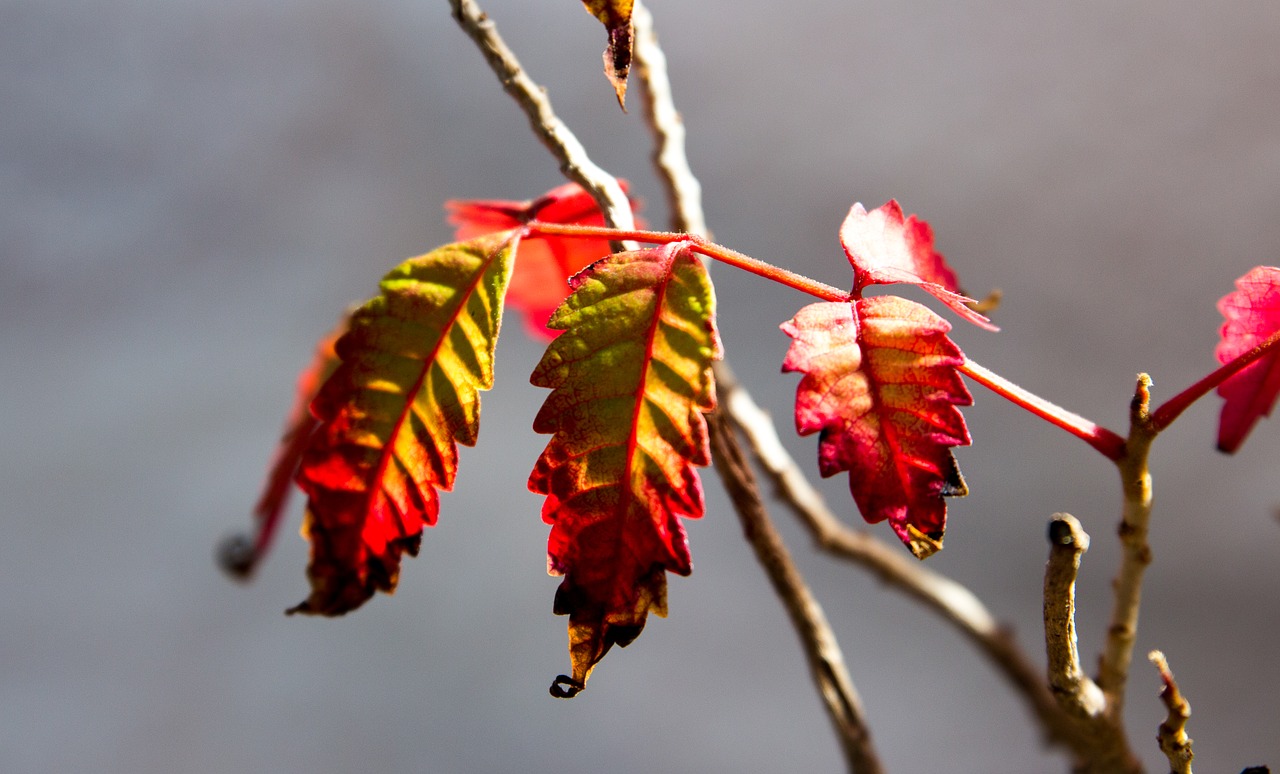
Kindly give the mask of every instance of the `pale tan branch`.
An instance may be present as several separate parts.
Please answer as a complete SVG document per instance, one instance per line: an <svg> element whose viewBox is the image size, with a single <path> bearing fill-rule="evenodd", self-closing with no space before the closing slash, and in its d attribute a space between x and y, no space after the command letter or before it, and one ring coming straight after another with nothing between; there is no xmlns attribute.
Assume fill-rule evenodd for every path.
<svg viewBox="0 0 1280 774"><path fill-rule="evenodd" d="M859 774L873 774L883 771L867 730L862 704L846 669L842 653L823 611L799 573L768 516L751 471L724 412L718 408L708 418L715 468L721 477L742 523L745 534L789 615L802 644L814 680L839 739L850 771Z"/></svg>
<svg viewBox="0 0 1280 774"><path fill-rule="evenodd" d="M1192 762L1194 755L1192 748L1192 739L1185 733L1191 710L1190 705L1182 694L1170 670L1167 660L1161 651L1155 650L1148 654L1149 661L1156 666L1162 681L1160 697L1167 710L1167 718L1158 728L1157 738L1160 748L1169 761L1171 774L1192 774Z"/></svg>
<svg viewBox="0 0 1280 774"><path fill-rule="evenodd" d="M685 148L685 130L682 118L675 106L664 53L658 42L652 15L642 2L637 0L633 7L632 20L634 27L634 53L638 76L644 87L644 113L655 140L653 160L671 207L671 230L710 238L701 201L701 184L690 168Z"/></svg>
<svg viewBox="0 0 1280 774"><path fill-rule="evenodd" d="M616 179L592 162L579 140L555 114L545 89L531 79L498 33L494 24L474 0L450 0L454 18L478 47L505 90L518 104L527 116L532 130L557 160L564 175L590 192L599 204L609 226L624 230L634 230L634 219L629 201Z"/></svg>
<svg viewBox="0 0 1280 774"><path fill-rule="evenodd" d="M1106 701L1100 689L1083 671L1079 658L1077 632L1075 626L1075 584L1082 556L1088 550L1089 538L1076 518L1068 514L1055 514L1049 525L1050 552L1045 573L1043 610L1050 685L1060 705L1075 718L1096 718L1105 711Z"/></svg>
<svg viewBox="0 0 1280 774"><path fill-rule="evenodd" d="M1152 484L1148 466L1148 457L1151 444L1157 433L1151 424L1149 411L1151 378L1145 373L1139 375L1134 398L1131 405L1131 425L1124 456L1117 462L1124 497L1121 522L1118 531L1123 551L1121 566L1113 583L1114 593L1113 609L1097 680L1099 686L1107 696L1108 712L1117 722L1121 722L1127 677L1136 640L1143 574L1153 559L1147 538L1152 506Z"/></svg>

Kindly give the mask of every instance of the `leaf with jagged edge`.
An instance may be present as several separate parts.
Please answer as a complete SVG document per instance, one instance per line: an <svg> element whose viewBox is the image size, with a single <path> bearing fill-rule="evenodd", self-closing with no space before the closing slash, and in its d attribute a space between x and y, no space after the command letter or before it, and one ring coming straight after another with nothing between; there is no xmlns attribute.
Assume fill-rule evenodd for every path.
<svg viewBox="0 0 1280 774"><path fill-rule="evenodd" d="M1223 297L1217 306L1225 319L1216 353L1219 362L1225 364L1246 353L1280 330L1280 268L1259 265L1236 281L1237 290ZM1219 426L1218 448L1225 453L1235 453L1259 419L1270 415L1280 394L1280 357L1274 351L1249 365L1223 382L1217 389L1224 400Z"/></svg>
<svg viewBox="0 0 1280 774"><path fill-rule="evenodd" d="M666 572L688 575L692 566L681 518L699 518L703 513L703 495L695 467L710 463L705 414L716 405L711 364L721 353L714 321L714 294L706 269L685 243L611 255L572 279L574 291L548 323L565 333L551 343L531 377L532 384L552 389L534 422L536 432L554 434L529 477L530 490L546 495L542 518L552 526L548 547L548 571L564 577L555 597L555 613L568 615L572 676L560 676L551 692L565 698L580 691L593 667L615 643L624 647L640 634L649 612L666 615Z"/></svg>
<svg viewBox="0 0 1280 774"><path fill-rule="evenodd" d="M253 535L236 535L219 546L219 558L222 568L238 579L249 579L269 549L294 487L294 478L302 455L310 443L312 433L318 425L309 408L321 385L337 367L338 359L334 349L336 340L347 331L348 319L345 314L339 324L318 343L312 361L300 374L297 381L294 403L286 420L285 427L258 502L254 508L255 526Z"/></svg>
<svg viewBox="0 0 1280 774"><path fill-rule="evenodd" d="M951 325L924 306L895 296L881 296L849 302L825 302L808 305L781 327L793 340L782 369L804 373L796 398L796 426L802 436L820 431L819 463L824 478L847 470L852 496L868 524L888 520L897 535L918 558L925 558L941 548L946 519L945 497L966 495L968 490L949 449L972 442L958 407L973 401L957 371L965 357L947 335Z"/></svg>
<svg viewBox="0 0 1280 774"><path fill-rule="evenodd" d="M301 461L297 481L309 498L304 531L313 544L308 574L313 588L309 598L288 612L337 616L354 609L379 590L391 593L397 583L401 554L417 554L423 527L435 524L439 508L438 490L451 490L457 472L457 444L472 445L477 441L480 408L478 391L492 388L494 352L513 255L521 234L518 230L489 235L443 247L400 264L380 281L381 293L351 314L349 329L335 344L341 363L323 386L310 407L319 424Z"/></svg>

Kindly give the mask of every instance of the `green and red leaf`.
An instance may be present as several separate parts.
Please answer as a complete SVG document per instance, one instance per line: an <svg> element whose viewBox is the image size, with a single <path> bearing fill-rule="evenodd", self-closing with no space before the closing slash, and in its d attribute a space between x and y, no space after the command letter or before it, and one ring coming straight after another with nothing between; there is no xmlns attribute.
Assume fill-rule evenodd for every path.
<svg viewBox="0 0 1280 774"><path fill-rule="evenodd" d="M966 495L968 491L950 449L972 442L958 407L973 402L957 370L965 357L947 335L951 325L924 306L895 296L881 296L849 302L825 302L808 305L781 327L793 340L782 369L804 374L797 391L796 426L802 436L820 431L819 466L824 478L847 470L854 500L868 524L888 520L894 531L916 556L923 559L941 548L946 522L945 497Z"/></svg>
<svg viewBox="0 0 1280 774"><path fill-rule="evenodd" d="M384 277L378 295L351 314L348 330L334 347L341 363L317 393L310 409L318 424L300 464L296 481L309 497L304 533L313 541L309 572L311 596L289 612L338 616L358 607L377 591L394 591L402 554L416 555L423 527L436 523L440 491L452 489L457 469L457 444L474 445L478 436L479 391L492 388L494 349L501 321L502 304L520 231L510 231L449 245L405 262Z"/></svg>
<svg viewBox="0 0 1280 774"><path fill-rule="evenodd" d="M892 200L869 213L859 202L853 205L840 230L840 241L855 272L854 295L858 296L867 285L902 283L917 285L938 299L965 319L988 330L998 330L987 317L973 310L969 305L977 302L961 293L956 274L934 248L933 232L928 223L912 215L904 219L903 211L896 200Z"/></svg>
<svg viewBox="0 0 1280 774"><path fill-rule="evenodd" d="M688 575L692 567L681 518L699 518L704 510L701 486L694 467L710 463L705 417L715 404L711 364L721 353L714 321L714 293L704 266L684 242L607 257L572 279L573 293L552 317L549 326L566 332L551 343L531 378L532 383L552 390L533 423L536 432L554 434L529 477L530 490L546 495L542 518L552 526L548 547L548 571L565 577L556 594L555 613L568 615L572 677L562 677L552 689L558 696L573 696L612 645L626 646L640 634L649 612L666 615L666 572Z"/></svg>
<svg viewBox="0 0 1280 774"><path fill-rule="evenodd" d="M601 239L580 239L535 235L521 240L506 298L506 304L522 313L526 329L534 338L549 339L560 333L545 327L546 321L569 293L568 278L611 252L609 241ZM533 220L556 224L604 226L604 219L594 198L576 183L568 183L553 189L537 199L525 201L485 200L447 202L448 221L456 227L456 239L461 241L485 234L517 228ZM625 193L628 187L626 181L619 180Z"/></svg>
<svg viewBox="0 0 1280 774"><path fill-rule="evenodd" d="M1219 362L1225 364L1249 352L1280 330L1280 268L1261 266L1253 269L1236 281L1237 290L1222 298L1217 306L1225 319L1216 353ZM1274 350L1230 377L1217 388L1224 401L1219 427L1218 448L1225 453L1235 453L1259 419L1270 415L1280 394L1280 356Z"/></svg>
<svg viewBox="0 0 1280 774"><path fill-rule="evenodd" d="M632 57L633 33L632 16L634 0L583 0L583 4L589 12L605 25L608 35L608 44L603 56L605 73L614 88L620 106L625 109L625 98L627 86L627 79Z"/></svg>

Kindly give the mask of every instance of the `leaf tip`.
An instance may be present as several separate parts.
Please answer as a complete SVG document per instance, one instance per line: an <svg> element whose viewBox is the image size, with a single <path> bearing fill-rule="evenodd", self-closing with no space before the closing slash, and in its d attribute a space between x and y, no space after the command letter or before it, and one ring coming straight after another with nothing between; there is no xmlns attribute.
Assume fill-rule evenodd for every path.
<svg viewBox="0 0 1280 774"><path fill-rule="evenodd" d="M255 549L254 542L250 536L241 532L226 536L219 544L216 550L216 560L220 568L228 575L236 580L244 582L249 580L255 568L259 555Z"/></svg>
<svg viewBox="0 0 1280 774"><path fill-rule="evenodd" d="M911 552L917 559L924 560L935 554L943 548L943 535L941 531L926 533L922 532L912 524L907 524L905 530L904 541Z"/></svg>

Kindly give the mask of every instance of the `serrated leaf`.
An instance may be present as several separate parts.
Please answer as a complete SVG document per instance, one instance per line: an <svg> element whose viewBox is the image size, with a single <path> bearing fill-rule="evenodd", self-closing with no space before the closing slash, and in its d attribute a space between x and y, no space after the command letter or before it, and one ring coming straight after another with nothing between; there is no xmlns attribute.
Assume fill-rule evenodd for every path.
<svg viewBox="0 0 1280 774"><path fill-rule="evenodd" d="M507 305L521 312L526 330L536 338L545 340L559 334L545 326L546 321L569 293L568 279L591 263L609 254L611 250L608 240L598 239L576 239L535 235L521 240L506 298ZM448 221L456 227L456 239L461 241L485 234L513 229L534 220L557 224L604 226L604 219L594 198L577 184L569 183L553 189L537 199L525 201L485 200L447 202ZM627 181L619 180L624 192L628 191ZM637 228L643 228L643 220L637 219Z"/></svg>
<svg viewBox="0 0 1280 774"><path fill-rule="evenodd" d="M632 55L633 33L632 16L634 0L583 0L583 4L589 12L605 25L608 35L608 44L603 56L605 73L614 88L620 106L625 110L625 98L627 87L627 79Z"/></svg>
<svg viewBox="0 0 1280 774"><path fill-rule="evenodd" d="M949 449L972 442L958 407L973 402L956 368L965 361L962 352L946 335L951 325L924 306L895 296L881 296L850 302L824 302L806 306L781 329L793 339L782 370L803 373L796 399L796 427L802 436L820 431L819 465L824 478L847 470L854 500L868 524L888 520L894 531L918 558L924 558L941 548L946 520L945 497L966 495L968 490Z"/></svg>
<svg viewBox="0 0 1280 774"><path fill-rule="evenodd" d="M511 231L449 245L403 263L382 279L381 293L351 314L349 330L335 345L341 364L324 384L310 407L319 424L301 461L297 481L309 498L304 533L312 540L311 596L289 612L338 616L357 607L379 590L391 593L397 583L401 554L416 555L423 527L435 523L439 508L438 490L451 490L457 472L457 444L474 445L478 436L479 392L492 387L494 348L501 321L502 302L520 232Z"/></svg>
<svg viewBox="0 0 1280 774"><path fill-rule="evenodd" d="M1220 362L1225 364L1253 349L1280 330L1280 268L1261 266L1253 269L1236 281L1237 290L1224 296L1217 305L1225 320L1215 354ZM1273 351L1225 380L1217 389L1224 402L1219 426L1218 447L1222 452L1235 453L1259 419L1270 415L1280 394L1280 355Z"/></svg>
<svg viewBox="0 0 1280 774"><path fill-rule="evenodd" d="M697 256L680 243L610 256L573 278L574 292L551 318L550 327L567 332L552 342L531 377L532 384L552 389L534 422L536 432L554 434L530 475L529 489L546 496L542 518L552 526L548 549L549 572L565 576L556 594L555 613L568 615L574 692L613 644L626 646L642 631L648 613L666 614L666 572L688 575L692 567L681 518L699 518L703 513L703 493L694 467L710 463L705 414L715 406L711 364L721 353L714 322L714 296L708 275Z"/></svg>
<svg viewBox="0 0 1280 774"><path fill-rule="evenodd" d="M855 203L841 227L840 240L855 273L855 296L868 285L902 283L917 285L937 298L965 319L988 330L998 330L987 317L975 311L967 305L977 302L961 293L956 274L935 249L932 228L914 215L904 219L903 211L896 200L891 200L870 213L859 203Z"/></svg>
<svg viewBox="0 0 1280 774"><path fill-rule="evenodd" d="M296 383L295 400L285 422L285 428L270 467L267 479L254 511L255 529L252 537L237 535L220 546L219 556L222 567L231 574L242 579L249 578L269 549L293 490L293 480L303 453L310 442L312 433L318 424L308 408L321 386L337 366L338 360L334 348L336 340L348 329L345 315L339 325L318 343L312 361L299 375Z"/></svg>

